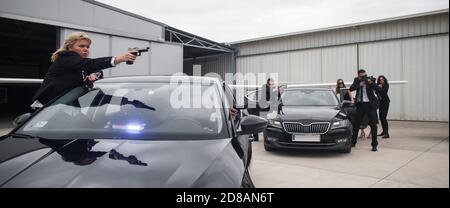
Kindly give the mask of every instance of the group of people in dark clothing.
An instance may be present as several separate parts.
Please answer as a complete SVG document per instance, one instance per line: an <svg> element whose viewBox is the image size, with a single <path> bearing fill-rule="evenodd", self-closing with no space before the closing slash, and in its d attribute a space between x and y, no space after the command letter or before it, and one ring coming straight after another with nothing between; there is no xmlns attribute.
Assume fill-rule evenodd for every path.
<svg viewBox="0 0 450 208"><path fill-rule="evenodd" d="M376 137L381 135L384 140L390 137L389 135L387 118L390 102L389 95L388 97L389 83L385 76L381 75L376 80L372 77L368 77L364 69L360 69L358 72L358 77L355 77L353 82L348 91L343 92L342 99L354 102L356 107L356 111L352 118L353 129L352 144L354 146L356 145L358 134L361 128L363 136L364 129L369 125L371 129L370 136L367 138L372 138L372 151L377 151L378 142ZM344 81L341 79L337 79L336 94L341 93L341 89L346 87ZM379 109L379 115L383 131L377 135L377 126L378 122L377 109ZM355 97L352 96L351 91L356 91Z"/></svg>
<svg viewBox="0 0 450 208"><path fill-rule="evenodd" d="M368 77L366 72L363 68L358 71L358 76L354 78L353 82L350 88L346 88L343 79L338 79L336 85L336 92L342 100L346 100L355 104L356 108L346 109L347 111L353 110L353 112L346 112L351 116L351 120L353 125L352 146L356 146L359 131L361 130L364 136L364 129L369 125L371 128L368 138L372 138L372 151L377 151L378 142L376 136L380 136L384 139L390 138L389 133L387 117L390 103L390 100L388 95L389 85L388 81L384 75L380 75L376 80L374 77ZM265 100L262 100L259 104L272 101L272 99L277 97L276 94L271 95L271 92L278 91L278 98L280 95L280 89L275 90L273 79L269 78L266 83L259 89L260 93L259 97L265 93ZM377 128L378 120L381 120L382 132L377 134L378 129ZM257 142L258 136L256 133L253 137ZM355 96L352 95L351 91L356 91ZM378 108L379 113L376 112Z"/></svg>

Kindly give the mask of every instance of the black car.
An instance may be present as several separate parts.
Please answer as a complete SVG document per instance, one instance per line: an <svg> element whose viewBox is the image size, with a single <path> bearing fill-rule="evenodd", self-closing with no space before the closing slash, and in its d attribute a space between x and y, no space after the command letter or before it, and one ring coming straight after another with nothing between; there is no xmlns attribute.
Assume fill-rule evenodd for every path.
<svg viewBox="0 0 450 208"><path fill-rule="evenodd" d="M142 76L138 77L109 78L96 82L94 88L78 87L55 99L35 113L24 115L16 119L17 127L9 134L0 138L0 187L254 187L248 171L251 155L251 145L250 134L263 131L267 124L267 120L254 116L233 119L230 113L231 100L225 85L215 78L176 76Z"/></svg>
<svg viewBox="0 0 450 208"><path fill-rule="evenodd" d="M329 149L347 153L351 152L351 148L352 125L334 92L330 89L296 88L286 88L278 101L278 107L277 112L268 113L269 124L267 128L264 132L264 144L265 150L270 151L278 149Z"/></svg>

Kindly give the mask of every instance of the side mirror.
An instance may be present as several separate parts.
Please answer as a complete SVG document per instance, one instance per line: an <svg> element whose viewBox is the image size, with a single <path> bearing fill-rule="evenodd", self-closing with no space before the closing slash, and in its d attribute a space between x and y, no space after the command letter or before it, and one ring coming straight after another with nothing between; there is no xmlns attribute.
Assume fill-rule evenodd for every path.
<svg viewBox="0 0 450 208"><path fill-rule="evenodd" d="M13 124L14 126L18 126L24 123L31 115L31 113L27 113L23 114L19 116L14 119Z"/></svg>
<svg viewBox="0 0 450 208"><path fill-rule="evenodd" d="M344 100L343 102L342 100L341 106L344 108L348 108L354 106L354 103L350 101L346 100Z"/></svg>
<svg viewBox="0 0 450 208"><path fill-rule="evenodd" d="M237 103L234 105L233 104L233 108L240 110L244 110L248 108L248 104L246 103L242 105Z"/></svg>
<svg viewBox="0 0 450 208"><path fill-rule="evenodd" d="M239 135L255 134L263 131L266 129L268 122L267 120L258 116L250 115L249 116L243 117L240 124L241 124L241 128L242 130L237 132L238 136Z"/></svg>

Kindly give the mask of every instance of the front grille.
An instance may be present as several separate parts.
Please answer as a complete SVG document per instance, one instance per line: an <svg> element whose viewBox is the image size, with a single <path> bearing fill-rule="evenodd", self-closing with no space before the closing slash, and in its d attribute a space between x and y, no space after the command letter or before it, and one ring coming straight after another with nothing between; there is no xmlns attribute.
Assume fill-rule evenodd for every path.
<svg viewBox="0 0 450 208"><path fill-rule="evenodd" d="M301 123L295 122L284 122L283 125L285 131L291 133L299 133L318 134L323 134L327 132L329 130L330 124L329 122L320 122L312 123L308 125L305 125Z"/></svg>

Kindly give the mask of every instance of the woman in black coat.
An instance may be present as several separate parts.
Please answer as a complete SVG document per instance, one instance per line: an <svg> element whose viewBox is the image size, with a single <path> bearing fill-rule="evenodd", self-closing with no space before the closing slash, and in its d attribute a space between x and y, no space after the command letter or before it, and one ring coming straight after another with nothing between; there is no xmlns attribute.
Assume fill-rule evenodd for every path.
<svg viewBox="0 0 450 208"><path fill-rule="evenodd" d="M343 80L344 79L339 78L336 83L336 89L335 91L336 95L340 98L342 97L343 100L341 100L341 103L344 99L345 100L354 102L354 100L350 91L349 90L345 91L345 94L341 96L340 93L342 88L346 88L346 86Z"/></svg>
<svg viewBox="0 0 450 208"><path fill-rule="evenodd" d="M41 107L53 99L65 92L78 86L82 86L85 80L88 80L92 82L98 79L102 75L101 70L112 67L123 62L135 60L136 56L129 52L119 56L98 58L92 59L88 58L91 43L91 39L83 32L74 32L68 36L64 43L65 44L52 55L51 60L53 62L45 76L43 83L36 93L33 98L34 103L31 106L32 108Z"/></svg>
<svg viewBox="0 0 450 208"><path fill-rule="evenodd" d="M381 89L381 90L377 95L379 99L380 104L379 107L379 115L383 131L382 132L382 133L378 135L385 139L390 137L389 135L387 117L388 112L390 103L390 100L388 95L389 85L388 80L382 75L380 75L377 80L377 84Z"/></svg>

